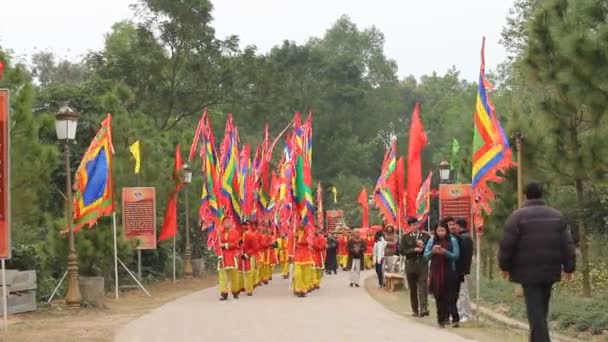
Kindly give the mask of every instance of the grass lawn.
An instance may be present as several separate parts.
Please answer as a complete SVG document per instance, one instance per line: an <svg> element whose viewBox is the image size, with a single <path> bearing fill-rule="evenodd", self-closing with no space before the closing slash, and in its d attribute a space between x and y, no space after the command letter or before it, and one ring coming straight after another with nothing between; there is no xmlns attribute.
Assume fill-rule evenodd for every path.
<svg viewBox="0 0 608 342"><path fill-rule="evenodd" d="M383 289L378 289L375 277L366 278L365 287L371 297L388 309L402 316L407 319L412 319L424 324L436 326L436 311L434 308L434 303L429 296L429 306L431 313L431 317L421 318L412 318L409 297L409 292L403 291L389 292ZM504 326L487 321L475 322L463 323L460 328L445 328L459 335L467 338L479 341L508 342L528 342L528 336L526 332L505 328Z"/></svg>
<svg viewBox="0 0 608 342"><path fill-rule="evenodd" d="M608 295L599 293L595 298L588 299L573 295L571 290L556 286L552 296L550 308L550 329L554 331L589 341L608 341ZM481 279L481 304L495 311L526 322L526 315L524 303L524 299L515 295L516 285L501 279L490 280Z"/></svg>
<svg viewBox="0 0 608 342"><path fill-rule="evenodd" d="M148 285L147 288L153 297L147 297L142 291L136 290L122 293L119 300L115 300L112 293L107 296L105 309L93 309L83 308L75 310L69 310L62 306L40 307L36 312L14 315L9 317L9 329L7 333L0 332L0 341L31 342L43 341L48 342L93 341L112 341L116 330L130 321L141 316L166 303L193 292L198 291L216 285L216 277L211 275L201 278L197 278L189 280L179 280L175 285L169 280Z"/></svg>

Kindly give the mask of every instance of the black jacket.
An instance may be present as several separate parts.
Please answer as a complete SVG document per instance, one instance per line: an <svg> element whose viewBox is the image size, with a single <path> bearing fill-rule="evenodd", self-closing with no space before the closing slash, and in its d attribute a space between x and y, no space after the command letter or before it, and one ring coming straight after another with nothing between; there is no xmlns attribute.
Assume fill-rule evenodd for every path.
<svg viewBox="0 0 608 342"><path fill-rule="evenodd" d="M502 270L509 273L513 282L524 284L547 283L558 282L561 278L561 272L574 273L576 260L575 249L571 235L563 215L558 211L545 205L542 200L530 200L525 203L524 207L512 213L505 223L503 239L500 244L499 257L499 265Z"/></svg>
<svg viewBox="0 0 608 342"><path fill-rule="evenodd" d="M473 256L474 246L472 238L468 231L463 231L456 235L456 237L459 243L460 251L460 255L457 261L456 266L459 276L468 275L470 274L471 265Z"/></svg>

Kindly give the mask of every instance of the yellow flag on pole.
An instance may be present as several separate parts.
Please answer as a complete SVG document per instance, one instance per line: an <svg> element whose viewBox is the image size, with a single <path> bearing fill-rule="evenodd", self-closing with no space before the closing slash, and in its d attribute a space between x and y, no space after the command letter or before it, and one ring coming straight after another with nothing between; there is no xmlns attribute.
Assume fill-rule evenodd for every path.
<svg viewBox="0 0 608 342"><path fill-rule="evenodd" d="M330 189L330 190L333 195L333 202L336 203L337 203L337 199L338 193L337 188L334 186L333 185Z"/></svg>
<svg viewBox="0 0 608 342"><path fill-rule="evenodd" d="M129 149L135 160L135 165L134 172L135 174L139 174L140 170L140 163L141 159L140 148L140 144L139 140L138 140L131 145L130 145Z"/></svg>

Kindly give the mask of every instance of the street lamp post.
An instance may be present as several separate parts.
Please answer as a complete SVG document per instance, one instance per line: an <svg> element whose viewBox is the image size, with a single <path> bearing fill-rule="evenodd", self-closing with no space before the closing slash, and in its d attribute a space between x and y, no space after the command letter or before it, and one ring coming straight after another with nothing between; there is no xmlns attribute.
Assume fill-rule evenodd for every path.
<svg viewBox="0 0 608 342"><path fill-rule="evenodd" d="M79 288L78 265L78 261L75 246L75 241L72 220L72 199L70 157L70 153L69 144L75 141L77 124L80 114L74 111L66 104L61 107L56 115L56 119L55 123L57 138L64 143L64 151L66 175L66 186L67 202L66 206L67 216L67 222L69 234L68 273L68 288L66 296L66 303L69 308L79 308L81 303L81 296Z"/></svg>
<svg viewBox="0 0 608 342"><path fill-rule="evenodd" d="M183 181L185 185L185 203L186 217L185 221L186 229L186 234L184 260L184 270L185 278L192 278L193 273L192 260L192 253L190 240L189 217L189 202L188 198L189 193L188 191L189 185L192 180L192 170L188 164L184 164L183 169Z"/></svg>
<svg viewBox="0 0 608 342"><path fill-rule="evenodd" d="M448 161L444 160L442 161L441 161L439 165L439 169L440 179L441 183L448 183L450 179L450 164Z"/></svg>

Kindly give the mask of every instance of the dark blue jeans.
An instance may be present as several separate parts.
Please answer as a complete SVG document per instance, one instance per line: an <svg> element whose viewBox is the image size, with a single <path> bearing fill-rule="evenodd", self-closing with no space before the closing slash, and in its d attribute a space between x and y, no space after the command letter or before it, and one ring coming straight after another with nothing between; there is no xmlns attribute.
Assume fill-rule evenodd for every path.
<svg viewBox="0 0 608 342"><path fill-rule="evenodd" d="M375 268L378 279L379 284L382 288L384 279L383 280L384 272L384 264L383 262L379 263L376 262L375 264Z"/></svg>
<svg viewBox="0 0 608 342"><path fill-rule="evenodd" d="M527 312L530 328L530 342L550 342L550 338L549 333L547 319L553 283L544 283L540 284L522 284L526 304Z"/></svg>

